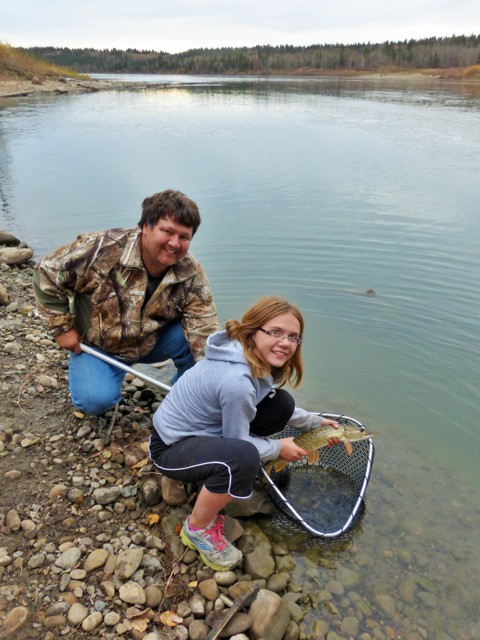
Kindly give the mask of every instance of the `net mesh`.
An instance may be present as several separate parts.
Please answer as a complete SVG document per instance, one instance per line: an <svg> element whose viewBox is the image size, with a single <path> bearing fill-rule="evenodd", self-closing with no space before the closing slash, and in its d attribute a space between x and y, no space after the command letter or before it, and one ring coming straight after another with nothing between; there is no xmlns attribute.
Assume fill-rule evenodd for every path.
<svg viewBox="0 0 480 640"><path fill-rule="evenodd" d="M272 472L270 476L263 472L267 493L280 512L274 519L274 523L281 528L293 531L308 531L314 538L337 539L348 534L359 521L365 510L365 493L371 471L374 454L373 442L369 439L352 442L353 453L348 457L342 444L319 449L319 460L310 466L305 458L289 464L287 468L279 473ZM341 423L359 427L359 431L365 430L363 425L354 419L340 416L329 416ZM281 438L299 435L298 431L287 426L276 438Z"/></svg>

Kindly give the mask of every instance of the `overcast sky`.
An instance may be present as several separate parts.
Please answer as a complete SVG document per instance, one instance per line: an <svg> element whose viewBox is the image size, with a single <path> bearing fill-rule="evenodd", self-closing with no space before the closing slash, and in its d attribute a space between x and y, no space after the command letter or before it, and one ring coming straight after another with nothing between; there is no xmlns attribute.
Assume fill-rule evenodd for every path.
<svg viewBox="0 0 480 640"><path fill-rule="evenodd" d="M0 0L0 41L15 46L54 46L160 50L173 53L199 47L248 46L259 44L277 45L282 44L307 45L314 44L379 42L436 36L480 34L480 0Z"/></svg>

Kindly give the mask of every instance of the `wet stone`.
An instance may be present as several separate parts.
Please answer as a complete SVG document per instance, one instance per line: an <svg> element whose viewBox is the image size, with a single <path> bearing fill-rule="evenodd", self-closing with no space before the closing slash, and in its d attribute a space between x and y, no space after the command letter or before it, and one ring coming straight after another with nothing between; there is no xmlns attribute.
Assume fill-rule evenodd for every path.
<svg viewBox="0 0 480 640"><path fill-rule="evenodd" d="M357 637L358 635L360 623L359 620L352 616L346 616L342 621L341 627L341 631L347 636Z"/></svg>
<svg viewBox="0 0 480 640"><path fill-rule="evenodd" d="M260 546L244 556L244 565L245 571L255 579L267 579L275 572L275 562L270 552L270 550L262 546Z"/></svg>
<svg viewBox="0 0 480 640"><path fill-rule="evenodd" d="M393 618L395 614L396 610L395 599L394 601L393 597L387 594L378 594L375 599L378 606L382 613L388 618Z"/></svg>
<svg viewBox="0 0 480 640"><path fill-rule="evenodd" d="M420 591L418 594L418 598L426 605L431 608L434 609L438 606L438 599L436 595L432 593L430 593L426 591Z"/></svg>
<svg viewBox="0 0 480 640"><path fill-rule="evenodd" d="M343 585L344 589L349 589L357 587L361 582L361 575L357 572L353 570L349 569L345 567L339 567L336 572L336 580Z"/></svg>
<svg viewBox="0 0 480 640"><path fill-rule="evenodd" d="M345 589L341 582L340 582L336 580L330 580L325 584L325 588L331 593L336 596L340 596L344 594L345 593Z"/></svg>
<svg viewBox="0 0 480 640"><path fill-rule="evenodd" d="M285 574L275 573L268 578L267 584L267 588L272 591L281 594L284 592L288 585L289 577Z"/></svg>
<svg viewBox="0 0 480 640"><path fill-rule="evenodd" d="M250 608L249 614L252 619L252 632L255 637L268 637L272 640L281 640L290 620L290 614L287 606L282 600L279 595L265 589L260 589Z"/></svg>

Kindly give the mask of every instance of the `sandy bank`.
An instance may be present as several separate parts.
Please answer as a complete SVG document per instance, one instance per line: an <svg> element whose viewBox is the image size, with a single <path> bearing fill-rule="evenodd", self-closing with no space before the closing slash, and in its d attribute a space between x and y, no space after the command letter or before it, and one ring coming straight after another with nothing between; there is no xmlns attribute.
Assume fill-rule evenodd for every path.
<svg viewBox="0 0 480 640"><path fill-rule="evenodd" d="M44 80L39 84L33 83L29 80L17 79L0 79L0 98L28 96L38 94L75 94L111 90L127 90L134 91L142 89L153 88L159 89L163 87L162 83L134 82L124 82L108 80L97 80L93 79L81 80L63 78L55 80Z"/></svg>

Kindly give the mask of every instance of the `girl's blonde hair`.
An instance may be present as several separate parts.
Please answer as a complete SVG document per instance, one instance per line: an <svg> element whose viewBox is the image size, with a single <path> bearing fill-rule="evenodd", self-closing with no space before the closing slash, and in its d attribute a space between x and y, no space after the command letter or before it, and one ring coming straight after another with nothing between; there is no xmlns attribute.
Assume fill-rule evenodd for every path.
<svg viewBox="0 0 480 640"><path fill-rule="evenodd" d="M232 339L238 340L242 345L246 358L249 363L252 373L256 377L267 377L270 373L270 368L262 359L253 341L254 334L270 320L282 314L290 313L300 322L300 337L302 337L304 326L303 316L296 306L277 296L267 296L258 300L245 312L240 321L233 319L227 321L226 326L227 335ZM301 355L301 343L291 358L280 368L272 371L276 382L281 385L288 383L295 388L300 384L303 373L303 365Z"/></svg>

